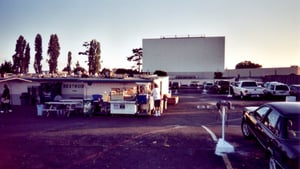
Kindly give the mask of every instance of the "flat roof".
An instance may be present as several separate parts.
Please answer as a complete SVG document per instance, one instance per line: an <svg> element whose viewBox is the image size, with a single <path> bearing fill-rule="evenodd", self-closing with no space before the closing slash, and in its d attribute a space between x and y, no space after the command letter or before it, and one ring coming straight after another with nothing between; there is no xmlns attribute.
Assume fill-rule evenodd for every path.
<svg viewBox="0 0 300 169"><path fill-rule="evenodd" d="M89 82L96 83L132 83L149 82L153 82L154 78L77 78L59 77L55 77L51 78L24 78L24 80L39 82L76 82L91 83Z"/></svg>

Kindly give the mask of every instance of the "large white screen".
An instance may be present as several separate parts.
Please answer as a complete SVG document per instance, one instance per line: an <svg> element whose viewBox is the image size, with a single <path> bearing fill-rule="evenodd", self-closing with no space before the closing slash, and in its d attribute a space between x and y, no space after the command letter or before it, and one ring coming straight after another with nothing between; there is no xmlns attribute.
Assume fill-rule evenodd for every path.
<svg viewBox="0 0 300 169"><path fill-rule="evenodd" d="M153 72L156 70L162 70L168 72L211 72L224 71L224 64L225 42L225 37L187 37L185 38L171 38L149 39L143 39L143 71L148 72Z"/></svg>

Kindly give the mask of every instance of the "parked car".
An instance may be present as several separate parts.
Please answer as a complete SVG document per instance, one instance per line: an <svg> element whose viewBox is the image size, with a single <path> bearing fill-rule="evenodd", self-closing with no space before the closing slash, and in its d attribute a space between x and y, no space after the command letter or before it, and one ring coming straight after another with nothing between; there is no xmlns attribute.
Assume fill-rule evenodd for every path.
<svg viewBox="0 0 300 169"><path fill-rule="evenodd" d="M213 84L213 82L208 81L204 81L206 82L203 82L203 88L207 90L210 90L212 88Z"/></svg>
<svg viewBox="0 0 300 169"><path fill-rule="evenodd" d="M276 169L280 168L285 169L299 169L300 153L300 102L270 102L272 103L267 103L258 107L245 107L242 118L241 127L242 133L246 139L254 137L260 144L265 149L267 157L269 158L269 169Z"/></svg>
<svg viewBox="0 0 300 169"><path fill-rule="evenodd" d="M289 86L290 88L290 95L295 96L298 100L300 97L300 84L294 84Z"/></svg>
<svg viewBox="0 0 300 169"><path fill-rule="evenodd" d="M217 80L214 85L213 88L214 92L219 93L229 93L230 86L230 82L227 80Z"/></svg>
<svg viewBox="0 0 300 169"><path fill-rule="evenodd" d="M230 89L233 96L237 97L241 97L239 98L244 99L246 97L254 97L259 98L263 96L264 94L263 89L264 91L264 88L260 86L258 86L256 81L250 80L247 80L243 81L238 81L231 84L231 89Z"/></svg>
<svg viewBox="0 0 300 169"><path fill-rule="evenodd" d="M288 85L283 83L277 82L269 82L271 83L267 83L269 84L265 86L264 95L268 98L270 99L275 98L285 98L285 97L290 95L290 89Z"/></svg>
<svg viewBox="0 0 300 169"><path fill-rule="evenodd" d="M172 82L172 84L171 88L174 89L179 89L180 87L180 83L178 82Z"/></svg>
<svg viewBox="0 0 300 169"><path fill-rule="evenodd" d="M201 86L199 81L191 81L190 83L190 87L195 88L200 88L200 86Z"/></svg>
<svg viewBox="0 0 300 169"><path fill-rule="evenodd" d="M183 81L180 81L180 88L189 88L189 82L185 80L181 80Z"/></svg>

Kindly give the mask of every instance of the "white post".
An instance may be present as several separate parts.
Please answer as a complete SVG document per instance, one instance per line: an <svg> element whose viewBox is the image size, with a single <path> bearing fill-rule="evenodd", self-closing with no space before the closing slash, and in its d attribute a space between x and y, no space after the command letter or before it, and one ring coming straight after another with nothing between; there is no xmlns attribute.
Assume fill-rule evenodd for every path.
<svg viewBox="0 0 300 169"><path fill-rule="evenodd" d="M230 85L229 84L229 89L227 97L232 97Z"/></svg>
<svg viewBox="0 0 300 169"><path fill-rule="evenodd" d="M225 106L222 106L222 139L225 140Z"/></svg>
<svg viewBox="0 0 300 169"><path fill-rule="evenodd" d="M219 139L216 146L215 153L217 155L222 156L227 153L231 153L234 152L234 148L233 145L232 145L226 141L225 140L225 111L226 107L230 108L230 106L228 106L229 102L223 101L222 101L218 103L220 108L222 112L222 138Z"/></svg>

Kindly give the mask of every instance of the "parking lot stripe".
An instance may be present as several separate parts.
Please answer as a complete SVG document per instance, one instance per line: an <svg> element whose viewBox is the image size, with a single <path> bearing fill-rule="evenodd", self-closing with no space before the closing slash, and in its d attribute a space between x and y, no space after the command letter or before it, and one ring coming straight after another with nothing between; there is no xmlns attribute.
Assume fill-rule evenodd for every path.
<svg viewBox="0 0 300 169"><path fill-rule="evenodd" d="M227 169L233 169L233 168L229 159L227 155L226 154L222 156L224 162Z"/></svg>
<svg viewBox="0 0 300 169"><path fill-rule="evenodd" d="M227 155L225 154L221 156L223 157L222 158L225 164L226 168L227 169L233 169L233 168L229 159ZM217 143L218 140L215 134L207 127L203 125L201 127L205 129L210 135L214 142Z"/></svg>
<svg viewBox="0 0 300 169"><path fill-rule="evenodd" d="M201 127L205 129L210 135L215 143L216 142L218 141L218 140L216 136L210 129L203 125Z"/></svg>

